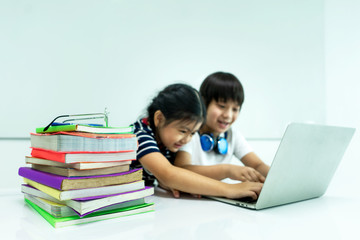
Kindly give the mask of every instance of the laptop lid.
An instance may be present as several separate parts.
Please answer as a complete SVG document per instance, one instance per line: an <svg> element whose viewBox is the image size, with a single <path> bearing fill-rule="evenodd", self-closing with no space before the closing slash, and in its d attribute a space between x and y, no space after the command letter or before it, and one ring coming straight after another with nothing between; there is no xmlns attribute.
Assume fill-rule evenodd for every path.
<svg viewBox="0 0 360 240"><path fill-rule="evenodd" d="M322 196L325 192L355 132L354 128L298 123L291 123L287 127L279 146L271 166L262 190L256 203L251 203L230 199L214 197L209 198L247 208L261 209L291 203L314 198Z"/></svg>
<svg viewBox="0 0 360 240"><path fill-rule="evenodd" d="M322 196L325 192L355 132L354 128L321 125L300 123L291 123L287 127L276 154L256 205L256 209L260 209L304 200Z"/></svg>

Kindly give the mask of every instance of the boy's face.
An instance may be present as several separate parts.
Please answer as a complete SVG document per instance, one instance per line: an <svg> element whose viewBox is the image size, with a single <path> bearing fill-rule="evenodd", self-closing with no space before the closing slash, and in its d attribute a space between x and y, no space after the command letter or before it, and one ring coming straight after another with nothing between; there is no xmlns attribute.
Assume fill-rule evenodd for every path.
<svg viewBox="0 0 360 240"><path fill-rule="evenodd" d="M207 110L207 114L206 125L207 130L214 134L214 136L217 136L222 133L226 132L235 121L236 120L238 116L240 111L240 107L237 102L235 102L231 100L227 100L226 102L222 100L217 101L213 99L208 106Z"/></svg>

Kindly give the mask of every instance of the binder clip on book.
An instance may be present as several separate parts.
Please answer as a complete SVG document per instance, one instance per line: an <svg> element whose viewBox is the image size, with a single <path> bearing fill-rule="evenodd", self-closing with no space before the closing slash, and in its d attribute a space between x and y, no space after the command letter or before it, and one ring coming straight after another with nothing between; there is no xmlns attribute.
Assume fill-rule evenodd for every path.
<svg viewBox="0 0 360 240"><path fill-rule="evenodd" d="M83 114L63 115L58 116L51 121L43 130L44 132L48 130L50 126L67 125L71 124L68 122L80 121L84 120L97 119L104 119L105 122L105 127L108 127L108 116L109 112L105 111L107 110L105 109L104 113L95 113ZM60 123L55 121L60 118L69 118ZM103 127L104 125L100 124L88 124L90 123L84 125L95 126L99 126Z"/></svg>
<svg viewBox="0 0 360 240"><path fill-rule="evenodd" d="M110 134L120 134L118 133L126 134L133 134L133 126L121 127L109 127L108 122L108 114L110 113L105 110L104 113L94 113L82 114L62 115L58 116L49 123L46 127L36 128L36 133L50 133L62 131L68 132L69 131L87 132L91 133ZM97 119L103 119L104 124L93 123L89 123L89 120L94 120ZM56 121L61 118L66 118L61 122ZM84 123L79 123L84 120L87 121Z"/></svg>

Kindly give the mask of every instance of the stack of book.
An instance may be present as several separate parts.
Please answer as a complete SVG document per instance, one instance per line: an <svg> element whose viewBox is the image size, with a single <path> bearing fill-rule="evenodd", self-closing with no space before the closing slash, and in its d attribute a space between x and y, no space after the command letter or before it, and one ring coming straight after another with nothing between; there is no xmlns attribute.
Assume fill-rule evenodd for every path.
<svg viewBox="0 0 360 240"><path fill-rule="evenodd" d="M146 203L145 198L152 195L155 191L150 187L146 187L142 178L142 169L130 169L130 162L136 158L137 139L132 131L132 127L126 128L104 128L86 126L86 129L79 130L79 125L67 125L63 126L52 126L44 133L42 128L38 128L36 132L31 134L31 156L26 156L26 163L32 166L19 168L19 175L25 179L21 189L24 194L25 202L39 213L54 227L59 227L90 222L153 211L153 203Z"/></svg>

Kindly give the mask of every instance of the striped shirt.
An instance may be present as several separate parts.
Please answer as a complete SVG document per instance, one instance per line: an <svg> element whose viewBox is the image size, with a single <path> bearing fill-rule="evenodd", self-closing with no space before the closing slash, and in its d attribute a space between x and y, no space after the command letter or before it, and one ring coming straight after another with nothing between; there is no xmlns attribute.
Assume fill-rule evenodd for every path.
<svg viewBox="0 0 360 240"><path fill-rule="evenodd" d="M176 155L165 148L159 148L159 147L155 139L155 136L153 131L148 124L147 119L143 118L144 119L140 119L133 124L134 128L134 133L137 137L139 146L137 152L137 159L131 165L131 167L136 168L143 167L139 161L142 157L148 154L155 152L159 152L163 154L172 164ZM155 177L149 172L144 168L143 175L143 179L146 181L147 185L155 180Z"/></svg>

